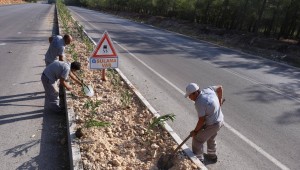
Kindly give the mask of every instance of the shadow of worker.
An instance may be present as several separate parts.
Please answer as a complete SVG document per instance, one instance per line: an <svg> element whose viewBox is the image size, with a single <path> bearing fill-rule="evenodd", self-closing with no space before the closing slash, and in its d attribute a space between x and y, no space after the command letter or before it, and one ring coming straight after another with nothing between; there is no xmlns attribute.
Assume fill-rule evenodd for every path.
<svg viewBox="0 0 300 170"><path fill-rule="evenodd" d="M69 169L69 158L67 137L66 114L55 114L48 111L44 109L42 119L43 119L42 124L41 139L38 141L34 141L40 143L40 151L39 155L33 158L29 161L24 163L16 169L21 170L28 169L28 170L32 169L55 170L62 170Z"/></svg>

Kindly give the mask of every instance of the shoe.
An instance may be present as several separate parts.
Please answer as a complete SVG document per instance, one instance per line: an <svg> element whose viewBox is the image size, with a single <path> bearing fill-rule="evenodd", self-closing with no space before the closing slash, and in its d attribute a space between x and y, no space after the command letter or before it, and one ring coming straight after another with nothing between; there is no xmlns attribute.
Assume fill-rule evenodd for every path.
<svg viewBox="0 0 300 170"><path fill-rule="evenodd" d="M197 154L197 158L204 164L205 159L203 155L202 156L198 155Z"/></svg>
<svg viewBox="0 0 300 170"><path fill-rule="evenodd" d="M214 163L216 163L218 159L217 155L213 154L204 154L204 158Z"/></svg>

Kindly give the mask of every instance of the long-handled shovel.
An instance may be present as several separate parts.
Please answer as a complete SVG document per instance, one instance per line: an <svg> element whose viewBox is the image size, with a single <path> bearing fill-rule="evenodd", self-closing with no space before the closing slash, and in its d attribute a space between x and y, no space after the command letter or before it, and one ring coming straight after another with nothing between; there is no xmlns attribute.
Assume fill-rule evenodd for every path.
<svg viewBox="0 0 300 170"><path fill-rule="evenodd" d="M174 151L170 154L162 155L159 159L157 165L157 167L161 170L167 170L173 166L174 164L174 158L176 153L181 147L191 136L189 135Z"/></svg>
<svg viewBox="0 0 300 170"><path fill-rule="evenodd" d="M81 78L78 77L80 76L78 76L74 73L73 73L76 77L81 83L81 85L87 87L89 91L90 91L89 87L85 84Z"/></svg>
<svg viewBox="0 0 300 170"><path fill-rule="evenodd" d="M157 166L159 169L160 170L167 170L173 166L174 164L174 158L176 153L181 147L191 136L190 134L174 151L170 154L163 155L160 157L158 161ZM221 105L225 102L225 98L223 98L221 102Z"/></svg>
<svg viewBox="0 0 300 170"><path fill-rule="evenodd" d="M78 76L74 73L73 73L76 77L81 83L81 86L84 88L82 89L86 89L90 92L88 93L89 92L85 92L85 90L84 91L86 95L89 96L93 96L94 92L92 87L85 84L81 78L78 77L80 76Z"/></svg>

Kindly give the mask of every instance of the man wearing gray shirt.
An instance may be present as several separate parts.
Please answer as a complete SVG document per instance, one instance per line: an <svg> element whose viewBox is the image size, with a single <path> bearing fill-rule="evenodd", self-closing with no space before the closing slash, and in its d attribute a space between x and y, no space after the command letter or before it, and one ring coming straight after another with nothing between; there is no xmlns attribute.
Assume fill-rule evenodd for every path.
<svg viewBox="0 0 300 170"><path fill-rule="evenodd" d="M54 37L49 37L49 41L50 45L45 55L45 61L47 67L51 63L56 60L63 61L64 61L65 56L64 49L65 51L65 46L71 43L72 39L73 38L69 35L67 34L63 37L59 35L53 36Z"/></svg>
<svg viewBox="0 0 300 170"><path fill-rule="evenodd" d="M195 83L190 83L186 88L186 92L185 97L190 99L195 102L195 108L198 114L198 121L196 126L194 130L189 133L193 137L192 144L192 149L194 153L199 159L204 164L204 158L209 160L213 162L217 162L216 147L216 143L215 138L216 140L217 133L223 125L223 114L221 108L222 103L223 99L223 89L221 85L211 86L200 91L199 86ZM203 144L207 141L207 154L204 155L204 148Z"/></svg>
<svg viewBox="0 0 300 170"><path fill-rule="evenodd" d="M45 90L45 102L44 106L45 112L49 112L59 114L63 114L65 110L64 110L63 106L59 106L59 92L57 82L57 80L59 80L61 85L63 85L67 90L71 91L73 89L72 88L66 81L69 75L76 83L81 84L81 82L77 79L75 75L75 71L80 70L81 66L82 65L78 62L67 63L62 61L54 61L54 62L50 64L45 68L41 77L42 82Z"/></svg>

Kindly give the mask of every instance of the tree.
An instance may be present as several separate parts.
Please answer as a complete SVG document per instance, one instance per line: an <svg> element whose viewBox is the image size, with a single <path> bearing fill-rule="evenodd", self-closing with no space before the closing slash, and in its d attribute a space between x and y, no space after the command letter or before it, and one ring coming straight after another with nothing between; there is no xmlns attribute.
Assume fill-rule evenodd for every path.
<svg viewBox="0 0 300 170"><path fill-rule="evenodd" d="M258 18L255 23L253 27L253 32L257 32L259 28L262 17L266 6L267 0L263 0L263 2L260 9L259 8L258 14Z"/></svg>

